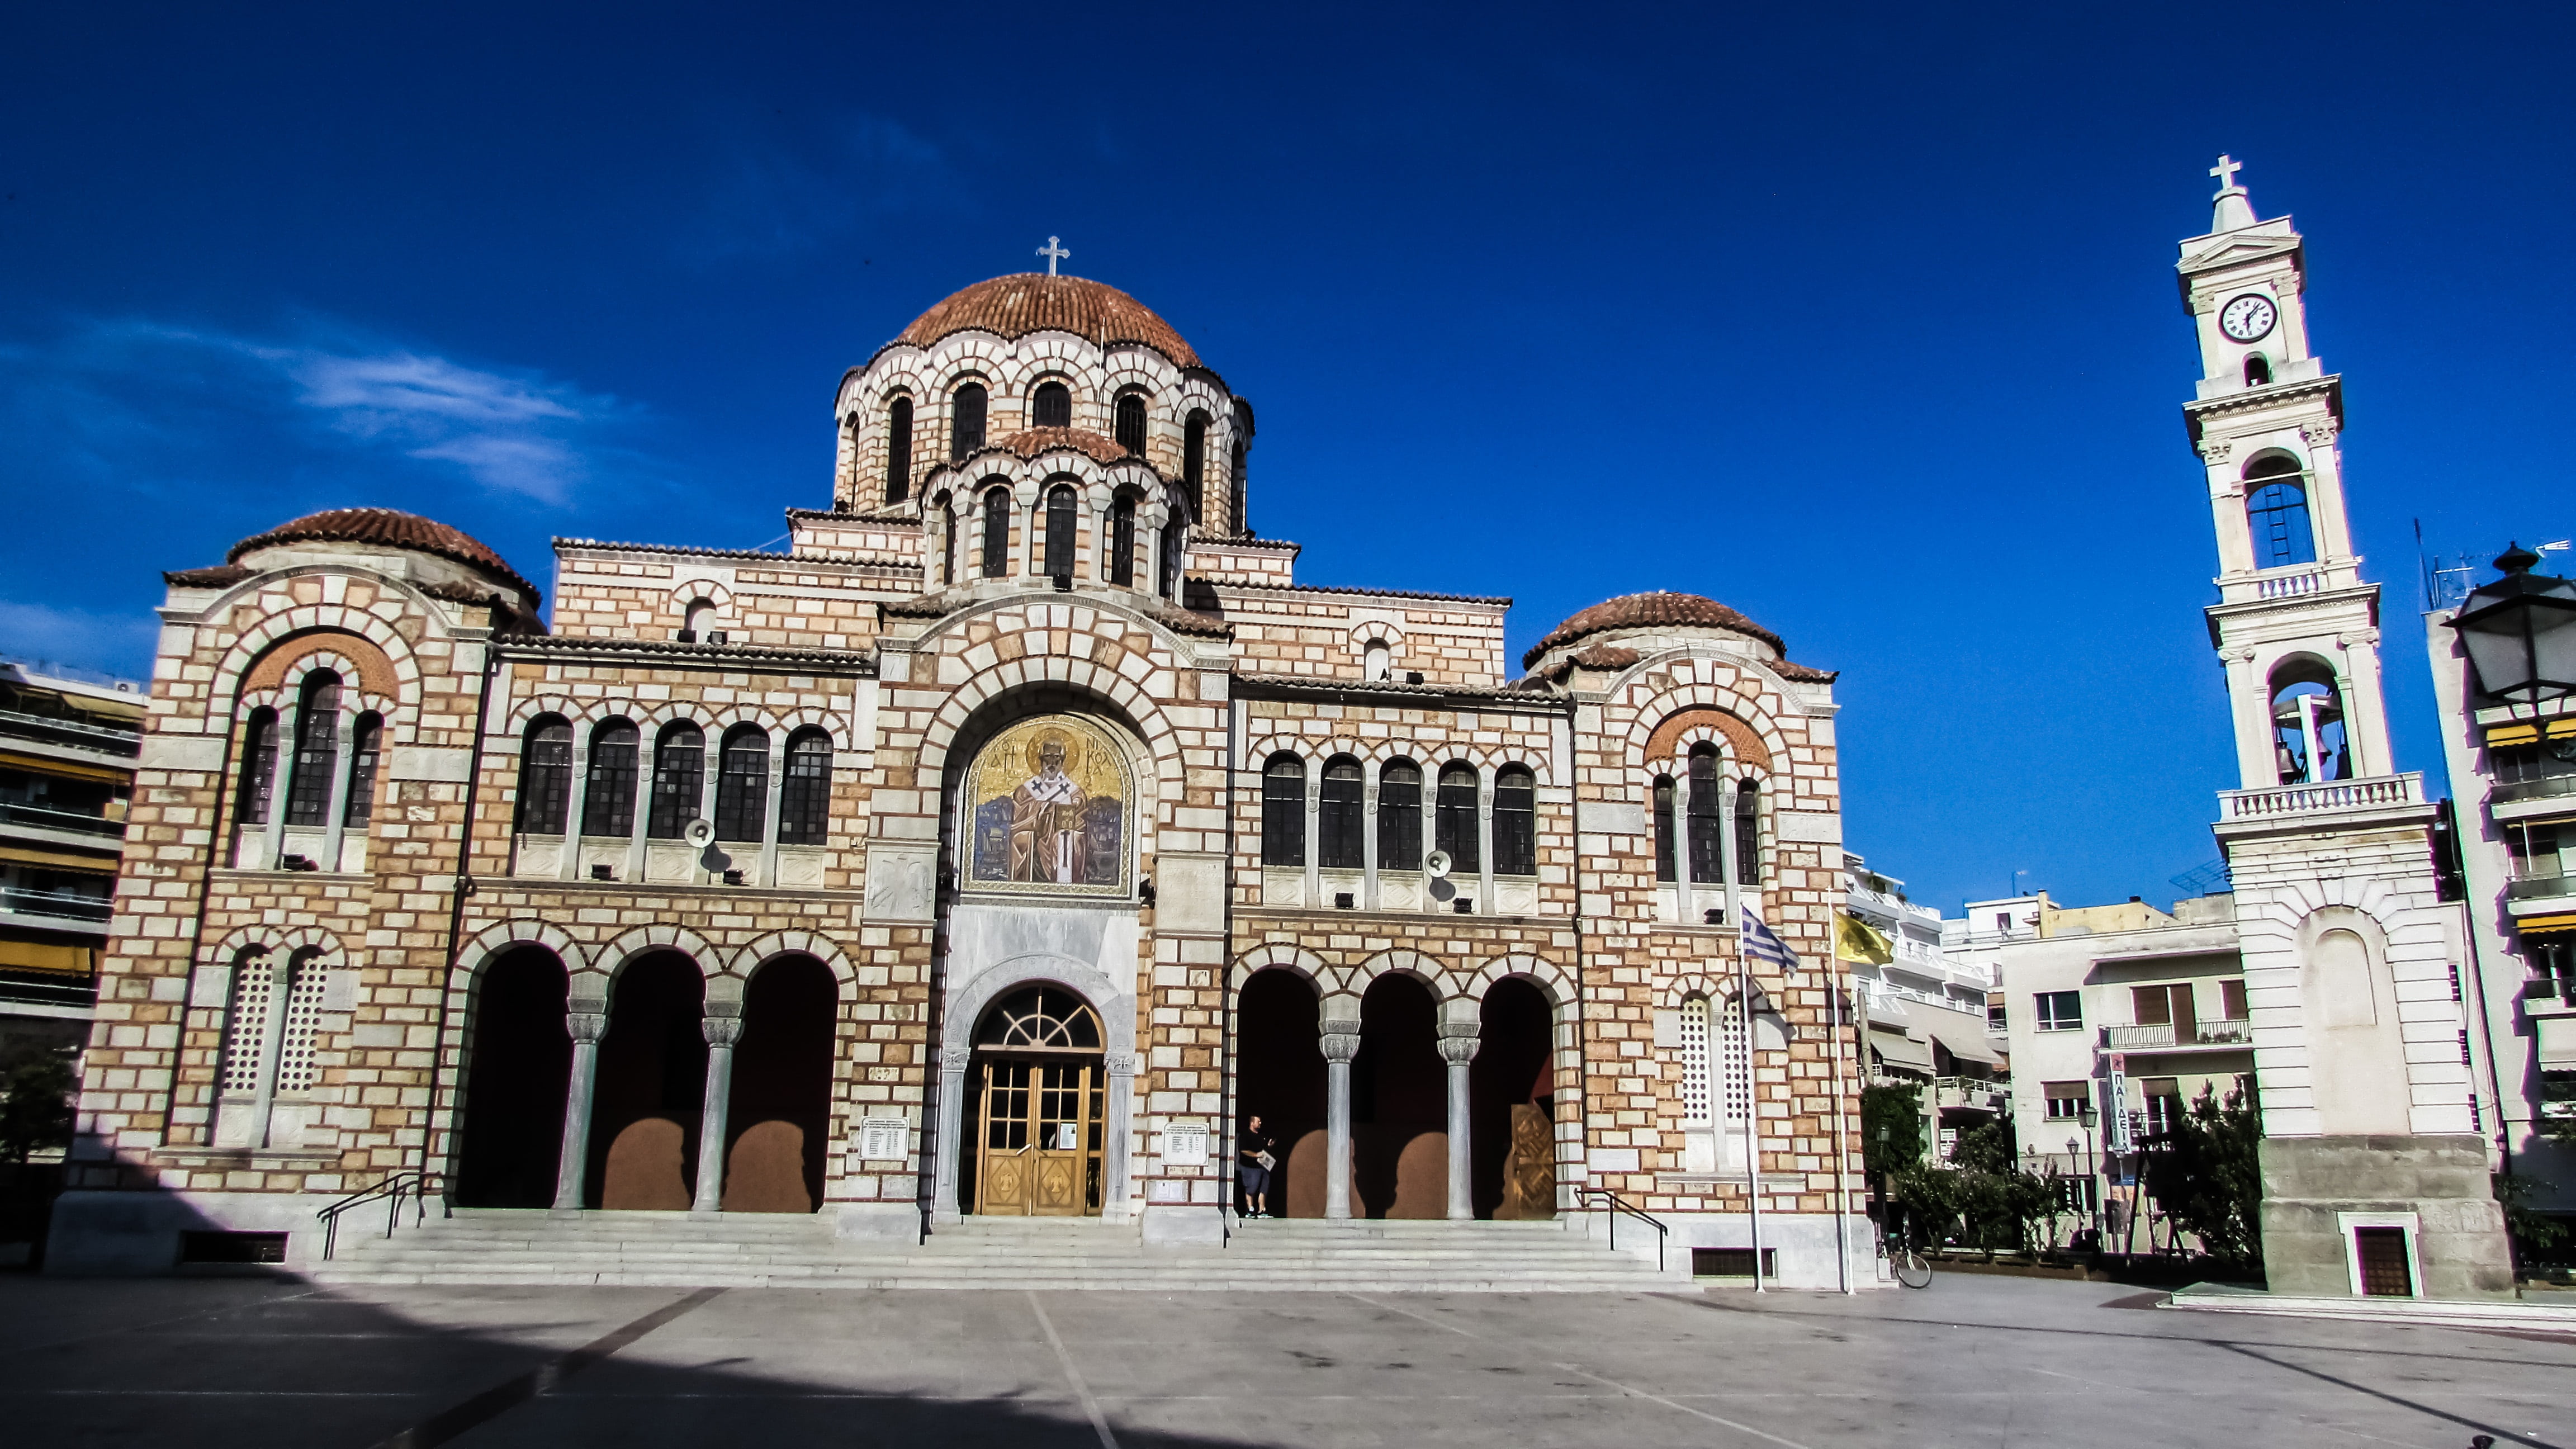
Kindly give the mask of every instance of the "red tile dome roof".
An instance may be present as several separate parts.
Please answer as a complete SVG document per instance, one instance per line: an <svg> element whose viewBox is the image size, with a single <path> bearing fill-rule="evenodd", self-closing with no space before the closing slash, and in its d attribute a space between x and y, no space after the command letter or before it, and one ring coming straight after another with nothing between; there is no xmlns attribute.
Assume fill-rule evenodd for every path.
<svg viewBox="0 0 2576 1449"><path fill-rule="evenodd" d="M459 530L431 519L391 509L365 507L328 510L307 515L235 544L226 556L230 564L261 548L297 542L343 542L421 552L469 565L526 591L532 598L539 592L491 548Z"/></svg>
<svg viewBox="0 0 2576 1449"><path fill-rule="evenodd" d="M1785 657L1785 646L1781 638L1734 609L1703 596L1673 592L1647 592L1614 598L1586 608L1565 620L1525 653L1523 666L1526 670L1551 651L1589 636L1618 630L1666 627L1714 627L1757 639Z"/></svg>
<svg viewBox="0 0 2576 1449"><path fill-rule="evenodd" d="M1143 343L1184 367L1201 366L1198 355L1167 322L1128 294L1106 284L1078 277L1025 273L994 278L962 289L928 309L900 333L896 341L926 347L956 332L981 329L1012 340L1046 329L1071 332L1104 346L1117 342Z"/></svg>

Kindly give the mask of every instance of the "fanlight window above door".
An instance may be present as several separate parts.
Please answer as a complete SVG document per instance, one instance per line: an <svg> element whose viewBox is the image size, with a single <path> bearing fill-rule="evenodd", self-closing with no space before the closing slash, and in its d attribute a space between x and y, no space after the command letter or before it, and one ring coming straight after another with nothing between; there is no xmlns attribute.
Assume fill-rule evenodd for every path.
<svg viewBox="0 0 2576 1449"><path fill-rule="evenodd" d="M977 1032L978 1046L1023 1050L1100 1051L1102 1040L1098 1018L1091 1008L1072 992L1061 987L1040 986L1014 993L991 1009Z"/></svg>

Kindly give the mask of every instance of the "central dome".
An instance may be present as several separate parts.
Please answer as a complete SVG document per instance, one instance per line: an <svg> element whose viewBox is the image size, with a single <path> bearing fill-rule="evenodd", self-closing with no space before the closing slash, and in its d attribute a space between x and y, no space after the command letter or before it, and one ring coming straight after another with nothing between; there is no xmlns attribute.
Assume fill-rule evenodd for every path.
<svg viewBox="0 0 2576 1449"><path fill-rule="evenodd" d="M926 348L942 338L961 331L983 330L1011 340L1048 329L1076 334L1103 346L1121 342L1148 345L1182 367L1200 367L1198 356L1167 322L1128 294L1106 284L1079 277L1026 273L995 278L966 287L924 311L895 340Z"/></svg>

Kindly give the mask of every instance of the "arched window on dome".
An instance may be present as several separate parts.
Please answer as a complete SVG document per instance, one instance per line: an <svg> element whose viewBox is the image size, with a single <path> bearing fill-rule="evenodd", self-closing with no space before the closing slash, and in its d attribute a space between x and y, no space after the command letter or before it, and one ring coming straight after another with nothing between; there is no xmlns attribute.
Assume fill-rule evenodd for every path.
<svg viewBox="0 0 2576 1449"><path fill-rule="evenodd" d="M1040 383L1034 391L1032 401L1032 426L1044 428L1070 428L1072 421L1072 403L1069 388L1061 382L1051 380Z"/></svg>
<svg viewBox="0 0 2576 1449"><path fill-rule="evenodd" d="M1010 489L996 485L984 494L981 569L983 577L998 578L1007 575L1011 502Z"/></svg>
<svg viewBox="0 0 2576 1449"><path fill-rule="evenodd" d="M1137 498L1131 493L1121 493L1113 503L1111 513L1111 539L1106 571L1109 583L1122 586L1133 586L1135 566Z"/></svg>
<svg viewBox="0 0 2576 1449"><path fill-rule="evenodd" d="M1204 518L1207 435L1211 419L1207 411L1194 408L1186 417L1184 434L1183 486L1190 502L1191 515L1194 520Z"/></svg>
<svg viewBox="0 0 2576 1449"><path fill-rule="evenodd" d="M943 491L931 500L931 507L937 515L937 525L941 534L942 555L940 581L943 586L956 584L957 580L958 523L951 507L951 495Z"/></svg>
<svg viewBox="0 0 2576 1449"><path fill-rule="evenodd" d="M891 504L903 502L908 496L911 470L913 405L910 397L897 397L888 409L887 464L884 482L886 503Z"/></svg>
<svg viewBox="0 0 2576 1449"><path fill-rule="evenodd" d="M1238 536L1244 534L1246 519L1245 494L1245 453L1243 441L1239 438L1232 442L1229 483L1229 510L1232 534Z"/></svg>
<svg viewBox="0 0 2576 1449"><path fill-rule="evenodd" d="M1119 396L1115 406L1115 442L1128 453L1142 457L1146 450L1147 422L1146 401L1142 394L1132 392Z"/></svg>
<svg viewBox="0 0 2576 1449"><path fill-rule="evenodd" d="M1380 770L1378 864L1382 871L1412 871L1420 869L1422 849L1422 778L1420 768L1410 760L1400 759L1387 761Z"/></svg>
<svg viewBox="0 0 2576 1449"><path fill-rule="evenodd" d="M2315 552L2304 475L2296 459L2276 454L2250 463L2243 477L2256 568L2284 567L2314 562Z"/></svg>
<svg viewBox="0 0 2576 1449"><path fill-rule="evenodd" d="M956 389L952 395L952 459L962 459L984 447L986 435L987 390L979 383L969 382Z"/></svg>
<svg viewBox="0 0 2576 1449"><path fill-rule="evenodd" d="M1482 856L1479 823L1479 780L1475 768L1462 762L1442 767L1438 777L1435 807L1435 847L1450 857L1454 874L1473 875L1482 871Z"/></svg>
<svg viewBox="0 0 2576 1449"><path fill-rule="evenodd" d="M1074 573L1077 531L1077 494L1071 486L1058 484L1050 489L1047 497L1044 542L1044 573L1059 580L1069 580Z"/></svg>
<svg viewBox="0 0 2576 1449"><path fill-rule="evenodd" d="M1318 867L1325 869L1357 870L1365 867L1363 803L1364 774L1360 762L1348 755L1338 755L1329 760L1324 767L1318 809Z"/></svg>
<svg viewBox="0 0 2576 1449"><path fill-rule="evenodd" d="M1177 601L1181 594L1181 582L1184 572L1185 530L1192 517L1185 497L1179 489L1169 491L1166 502L1168 518L1161 535L1159 591L1162 597Z"/></svg>
<svg viewBox="0 0 2576 1449"><path fill-rule="evenodd" d="M1274 754L1265 766L1263 786L1263 864L1271 866L1303 866L1305 826L1305 772L1302 760L1293 753Z"/></svg>

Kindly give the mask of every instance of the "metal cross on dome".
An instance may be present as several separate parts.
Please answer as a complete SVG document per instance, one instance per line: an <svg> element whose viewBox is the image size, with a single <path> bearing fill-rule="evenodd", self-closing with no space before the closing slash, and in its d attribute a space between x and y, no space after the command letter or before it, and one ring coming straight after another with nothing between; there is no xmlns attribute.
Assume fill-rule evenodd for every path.
<svg viewBox="0 0 2576 1449"><path fill-rule="evenodd" d="M1057 262L1070 256L1069 250L1061 248L1059 237L1051 235L1048 239L1048 246L1036 250L1036 254L1048 258L1048 275L1052 277L1057 275Z"/></svg>
<svg viewBox="0 0 2576 1449"><path fill-rule="evenodd" d="M2218 165L2210 170L2208 175L2221 180L2222 192L2236 189L2235 173L2245 168L2242 163L2234 161L2230 156L2223 154L2218 160Z"/></svg>

